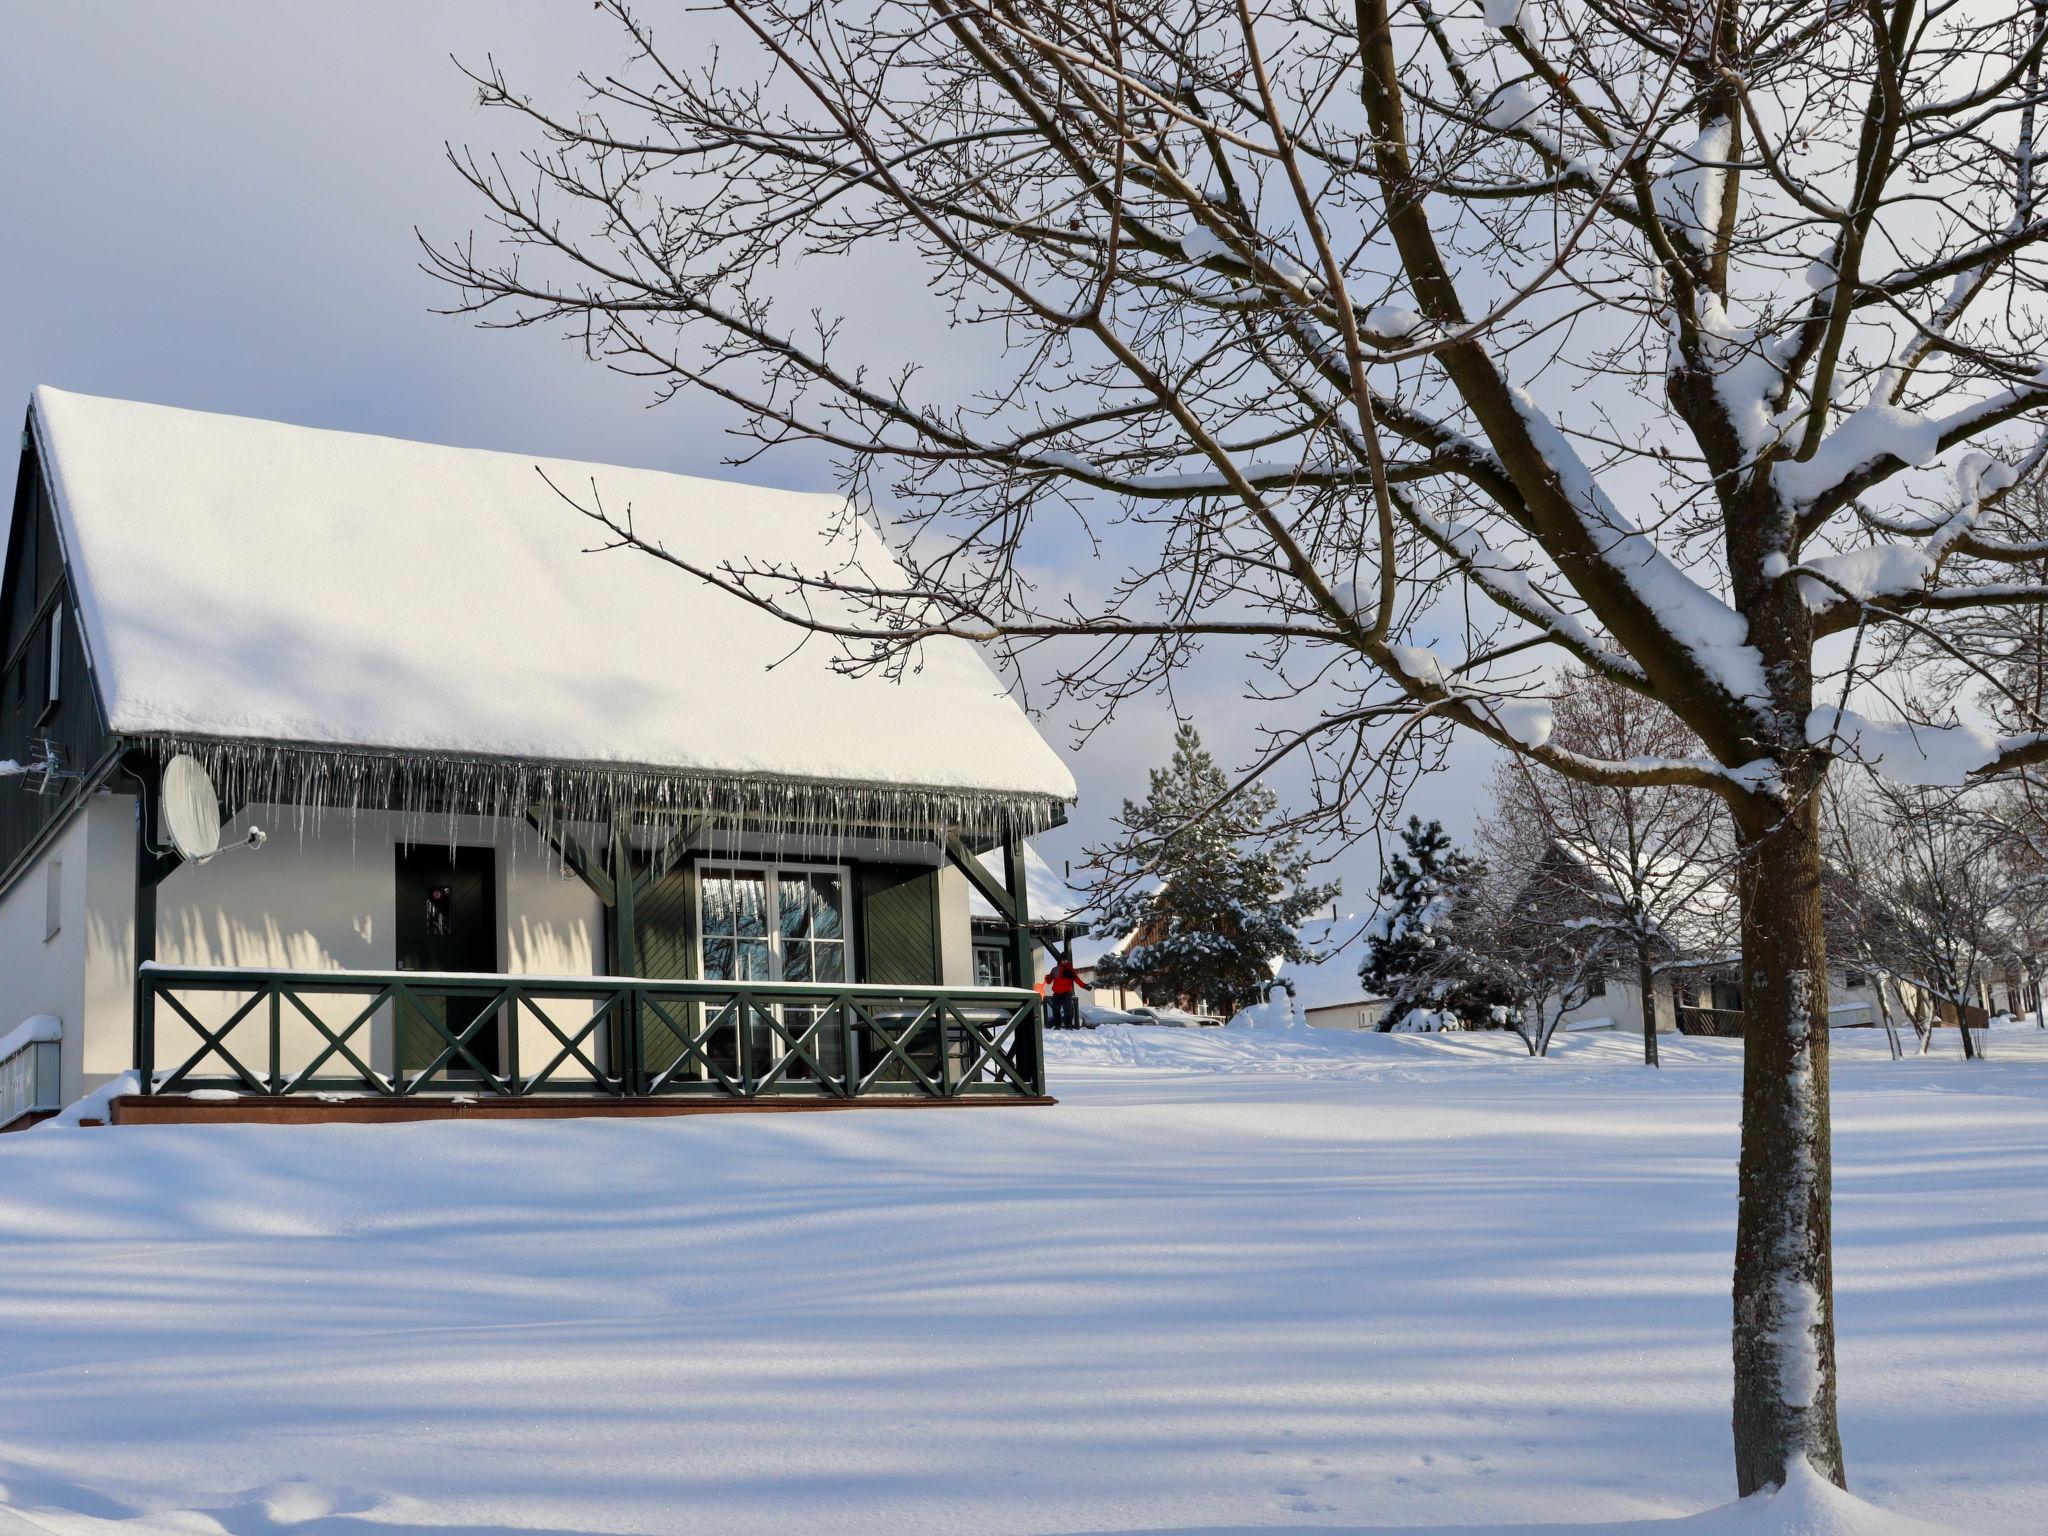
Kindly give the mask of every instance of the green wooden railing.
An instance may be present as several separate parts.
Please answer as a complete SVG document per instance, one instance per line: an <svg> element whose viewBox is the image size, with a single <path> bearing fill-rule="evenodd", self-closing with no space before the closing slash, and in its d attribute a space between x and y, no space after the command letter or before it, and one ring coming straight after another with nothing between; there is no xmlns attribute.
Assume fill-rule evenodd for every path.
<svg viewBox="0 0 2048 1536"><path fill-rule="evenodd" d="M143 1094L231 1091L243 1095L522 1096L902 1097L1039 1096L1044 1093L1041 1001L1027 990L450 974L188 968L148 964L138 972L135 1057Z"/></svg>

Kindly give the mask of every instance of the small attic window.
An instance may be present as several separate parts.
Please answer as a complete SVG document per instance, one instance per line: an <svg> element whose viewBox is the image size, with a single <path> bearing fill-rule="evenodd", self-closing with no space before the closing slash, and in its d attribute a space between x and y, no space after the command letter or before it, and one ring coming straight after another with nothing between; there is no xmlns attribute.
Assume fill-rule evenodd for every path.
<svg viewBox="0 0 2048 1536"><path fill-rule="evenodd" d="M46 651L44 700L41 712L42 719L47 719L55 710L61 699L62 665L63 610L61 606L52 610L45 623L43 642Z"/></svg>

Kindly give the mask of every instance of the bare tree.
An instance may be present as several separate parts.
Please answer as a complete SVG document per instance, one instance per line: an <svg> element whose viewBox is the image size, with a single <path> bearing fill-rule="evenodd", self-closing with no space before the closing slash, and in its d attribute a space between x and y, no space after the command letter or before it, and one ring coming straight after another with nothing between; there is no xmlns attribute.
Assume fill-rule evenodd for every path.
<svg viewBox="0 0 2048 1536"><path fill-rule="evenodd" d="M1955 1012L1964 1056L1973 1059L1982 1049L1968 1025L1969 1012L1988 1004L1991 968L2002 972L2013 945L2006 912L2011 887L1999 846L2005 833L1982 787L1961 790L1899 785L1857 774L1846 783L1829 785L1829 861L1854 935L1852 953L1868 954L1881 971L1917 993L1909 1006L1924 1054L1931 1042L1932 1006L1944 1002Z"/></svg>
<svg viewBox="0 0 2048 1536"><path fill-rule="evenodd" d="M1642 1002L1645 1062L1658 1065L1656 1003L1658 975L1673 965L1726 955L1735 942L1734 894L1727 819L1722 800L1707 791L1679 784L1606 784L1543 771L1520 754L1504 757L1495 774L1494 840L1504 842L1537 832L1548 845L1536 856L1531 879L1576 927L1610 933L1615 954L1631 965ZM1558 682L1550 744L1588 758L1612 761L1683 760L1699 754L1699 744L1681 720L1650 698L1594 673L1567 667ZM1499 866L1507 854L1488 848L1488 857Z"/></svg>
<svg viewBox="0 0 2048 1536"><path fill-rule="evenodd" d="M1388 795L1459 727L1570 778L1613 787L1690 786L1721 798L1735 826L1748 1032L1734 1288L1734 1436L1739 1490L1775 1484L1799 1458L1844 1481L1834 1388L1826 986L1816 791L1832 759L1854 755L1910 779L2048 762L2048 735L1992 736L1951 719L1912 734L1862 716L1929 617L2039 605L2048 587L2002 576L2048 553L1992 531L1985 516L2042 457L2041 242L2034 178L2044 13L2032 0L1876 0L1863 6L1666 0L1364 0L842 0L727 0L672 48L621 0L604 0L632 51L559 111L481 66L476 88L534 136L521 160L454 154L501 239L431 247L430 264L487 323L559 325L609 367L728 401L748 422L743 450L800 442L835 451L857 498L893 520L908 574L878 585L851 554L832 569L691 566L594 487L563 487L609 544L633 545L821 637L851 668L909 666L926 637L964 635L1023 665L1049 642L1056 688L1095 710L1171 681L1204 648L1239 647L1265 672L1269 738L1246 771L1307 763L1319 794L1302 826L1340 840L1371 830ZM1662 704L1701 744L1680 759L1598 759L1555 744L1535 691L1560 657ZM890 287L982 332L985 385L965 397L920 375L915 341L845 340L891 261ZM1109 564L1100 588L1053 597L1034 582L1038 556L1080 540ZM852 253L864 292L820 306L817 263Z"/></svg>
<svg viewBox="0 0 2048 1536"><path fill-rule="evenodd" d="M1872 810L1862 775L1831 773L1823 786L1821 801L1826 875L1824 916L1830 953L1854 960L1871 978L1879 1016L1893 1061L1904 1057L1891 1004L1894 994L1915 1027L1923 1055L1928 1043L1928 1028L1916 1013L1907 1010L1899 976L1898 904L1893 887L1899 863L1888 821Z"/></svg>
<svg viewBox="0 0 2048 1536"><path fill-rule="evenodd" d="M1514 797L1527 786L1510 763L1496 769L1496 806L1478 827L1476 840L1491 875L1477 913L1472 947L1487 956L1502 995L1512 1000L1514 1026L1532 1056L1546 1056L1564 1016L1596 996L1619 957L1616 931L1589 883L1585 868L1565 851L1539 811L1533 812Z"/></svg>

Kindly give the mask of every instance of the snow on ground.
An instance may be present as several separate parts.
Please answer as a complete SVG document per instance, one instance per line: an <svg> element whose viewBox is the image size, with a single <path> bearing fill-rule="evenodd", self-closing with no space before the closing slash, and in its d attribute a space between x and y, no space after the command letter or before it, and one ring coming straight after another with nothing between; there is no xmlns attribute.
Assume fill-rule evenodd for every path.
<svg viewBox="0 0 2048 1536"><path fill-rule="evenodd" d="M1845 1432L1857 1502L1816 1486L1681 1521L1731 1497L1726 1343L1739 1045L1671 1040L1661 1073L1635 1065L1630 1040L1576 1037L1534 1062L1512 1038L1115 1028L1052 1041L1056 1107L377 1127L50 1129L0 1139L0 1529L0 1533L554 1532L1203 1533L1293 1530L1568 1536L1905 1536L1925 1520L1977 1536L2039 1532L2048 1481L2048 1033L1996 1031L1990 1061L1887 1060L1869 1032L1836 1035L1837 1231Z"/></svg>

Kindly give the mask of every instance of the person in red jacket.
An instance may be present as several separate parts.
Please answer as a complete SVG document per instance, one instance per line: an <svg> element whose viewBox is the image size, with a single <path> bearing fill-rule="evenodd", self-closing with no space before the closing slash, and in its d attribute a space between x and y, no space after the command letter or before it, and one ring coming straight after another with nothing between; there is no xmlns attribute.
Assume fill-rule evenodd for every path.
<svg viewBox="0 0 2048 1536"><path fill-rule="evenodd" d="M1072 960L1071 941L1067 942L1048 975L1047 987L1050 998L1048 1027L1074 1029L1080 1027L1078 989L1081 984L1080 974Z"/></svg>

